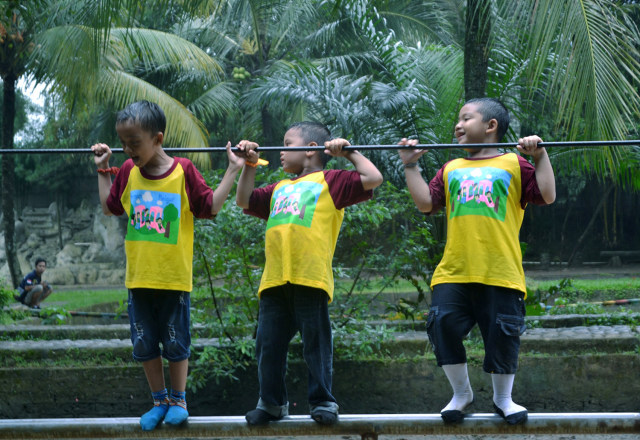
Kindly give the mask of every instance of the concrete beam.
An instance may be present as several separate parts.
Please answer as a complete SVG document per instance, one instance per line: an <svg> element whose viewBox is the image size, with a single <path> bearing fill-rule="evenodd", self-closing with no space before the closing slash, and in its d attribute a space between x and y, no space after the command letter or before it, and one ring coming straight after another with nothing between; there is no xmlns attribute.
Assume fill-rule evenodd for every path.
<svg viewBox="0 0 640 440"><path fill-rule="evenodd" d="M167 439L186 439L232 437L322 436L360 435L363 440L377 439L379 435L420 435L475 434L479 435L496 434L508 435L539 434L617 434L640 433L640 413L531 413L526 424L510 426L495 414L479 413L467 415L463 423L454 425L444 424L439 414L341 415L338 423L332 426L320 426L308 416L291 416L263 427L249 427L243 416L221 417L191 417L183 426L171 427L164 424L154 431L144 432L140 429L139 418L34 419L18 419L0 420L0 439L131 439L144 438Z"/></svg>

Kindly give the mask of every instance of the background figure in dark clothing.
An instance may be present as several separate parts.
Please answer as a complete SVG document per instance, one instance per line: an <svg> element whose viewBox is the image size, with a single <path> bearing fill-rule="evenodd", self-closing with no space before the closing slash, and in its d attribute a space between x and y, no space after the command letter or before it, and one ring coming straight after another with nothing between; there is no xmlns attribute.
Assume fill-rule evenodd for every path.
<svg viewBox="0 0 640 440"><path fill-rule="evenodd" d="M17 295L15 299L28 306L36 309L40 308L40 303L46 299L53 291L51 286L46 281L42 281L41 278L46 269L46 262L42 257L35 260L35 269L24 277L18 288L19 295Z"/></svg>

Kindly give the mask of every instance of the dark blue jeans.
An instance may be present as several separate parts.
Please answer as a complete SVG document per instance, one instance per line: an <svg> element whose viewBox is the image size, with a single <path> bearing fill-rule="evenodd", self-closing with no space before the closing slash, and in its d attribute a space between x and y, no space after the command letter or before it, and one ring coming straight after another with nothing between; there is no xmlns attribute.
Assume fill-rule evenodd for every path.
<svg viewBox="0 0 640 440"><path fill-rule="evenodd" d="M320 289L286 283L288 284L265 290L261 294L256 345L260 391L260 399L257 407L264 410L277 417L288 415L288 398L285 381L287 366L287 356L289 343L297 332L301 333L303 345L303 356L308 368L308 398L312 415L316 408L337 413L338 406L334 397L331 393L332 381L332 333L328 310L328 295Z"/></svg>
<svg viewBox="0 0 640 440"><path fill-rule="evenodd" d="M485 357L482 369L487 373L504 374L513 374L517 371L520 336L525 330L525 307L522 292L507 288L474 283L442 283L434 286L430 311L427 320L427 331L439 366L464 363L467 361L463 340L476 323L480 329L485 347Z"/></svg>

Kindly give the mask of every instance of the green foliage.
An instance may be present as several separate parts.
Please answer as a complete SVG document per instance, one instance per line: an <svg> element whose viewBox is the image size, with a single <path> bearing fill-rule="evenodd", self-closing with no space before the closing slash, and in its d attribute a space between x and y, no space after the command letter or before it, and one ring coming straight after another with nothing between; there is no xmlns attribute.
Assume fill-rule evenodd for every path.
<svg viewBox="0 0 640 440"><path fill-rule="evenodd" d="M532 316L544 314L546 310L547 303L569 289L572 285L572 279L565 278L554 284L547 286L546 290L539 288L534 290L527 286L527 297L525 301L527 315Z"/></svg>
<svg viewBox="0 0 640 440"><path fill-rule="evenodd" d="M580 314L601 314L605 313L604 307L598 303L588 303L580 302L582 303L569 304L567 300L563 298L557 298L555 302L556 306L551 308L549 312L550 315Z"/></svg>
<svg viewBox="0 0 640 440"><path fill-rule="evenodd" d="M42 324L47 325L57 325L68 324L71 317L71 315L66 309L58 307L48 307L40 310L39 315L41 319Z"/></svg>
<svg viewBox="0 0 640 440"><path fill-rule="evenodd" d="M0 278L0 324L6 324L23 317L23 314L18 311L9 307L13 303L15 302L14 295L17 295L17 290L13 289L4 279Z"/></svg>

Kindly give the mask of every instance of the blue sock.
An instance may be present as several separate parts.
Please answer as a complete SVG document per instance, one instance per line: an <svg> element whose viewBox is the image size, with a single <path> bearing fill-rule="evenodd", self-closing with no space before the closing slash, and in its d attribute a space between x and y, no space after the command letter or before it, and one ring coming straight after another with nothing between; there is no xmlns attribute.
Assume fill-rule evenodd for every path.
<svg viewBox="0 0 640 440"><path fill-rule="evenodd" d="M169 402L168 393L166 388L161 391L151 393L154 401L154 407L140 417L140 424L143 431L149 431L154 430L165 417L169 408Z"/></svg>
<svg viewBox="0 0 640 440"><path fill-rule="evenodd" d="M172 425L178 425L184 422L188 418L188 414L186 400L186 391L178 391L172 390L171 392L170 405L167 413L165 419L165 423Z"/></svg>

